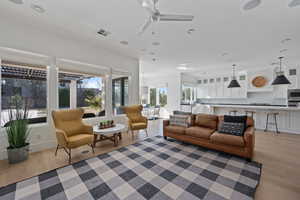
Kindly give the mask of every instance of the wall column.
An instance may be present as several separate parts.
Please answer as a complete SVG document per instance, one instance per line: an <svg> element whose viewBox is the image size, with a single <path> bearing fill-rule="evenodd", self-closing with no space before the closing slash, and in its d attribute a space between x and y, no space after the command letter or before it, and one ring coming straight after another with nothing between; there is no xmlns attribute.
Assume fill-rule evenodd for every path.
<svg viewBox="0 0 300 200"><path fill-rule="evenodd" d="M73 109L77 108L77 84L76 80L71 80L70 85L70 108Z"/></svg>
<svg viewBox="0 0 300 200"><path fill-rule="evenodd" d="M108 119L112 119L113 115L112 104L112 88L113 90L112 85L112 70L111 68L109 72L105 77L105 107L106 117L107 115Z"/></svg>
<svg viewBox="0 0 300 200"><path fill-rule="evenodd" d="M58 69L56 65L56 59L55 57L51 57L49 60L49 64L47 67L47 106L49 113L48 117L51 118L51 111L57 109L58 109Z"/></svg>

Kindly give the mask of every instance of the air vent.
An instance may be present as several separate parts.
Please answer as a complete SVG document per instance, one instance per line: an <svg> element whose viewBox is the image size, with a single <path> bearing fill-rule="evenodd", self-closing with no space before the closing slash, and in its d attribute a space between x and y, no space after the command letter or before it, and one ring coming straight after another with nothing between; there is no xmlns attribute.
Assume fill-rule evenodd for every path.
<svg viewBox="0 0 300 200"><path fill-rule="evenodd" d="M100 29L97 33L105 37L106 37L111 34L111 33L103 29Z"/></svg>

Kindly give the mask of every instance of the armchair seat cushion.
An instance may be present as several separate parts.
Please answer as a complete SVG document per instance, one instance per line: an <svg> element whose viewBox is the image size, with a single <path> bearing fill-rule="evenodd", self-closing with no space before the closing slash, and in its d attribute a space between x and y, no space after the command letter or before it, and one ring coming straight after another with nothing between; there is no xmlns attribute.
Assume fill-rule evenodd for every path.
<svg viewBox="0 0 300 200"><path fill-rule="evenodd" d="M210 139L211 134L216 130L214 129L202 127L194 126L192 127L190 127L186 129L186 135L188 135L192 136L206 139Z"/></svg>
<svg viewBox="0 0 300 200"><path fill-rule="evenodd" d="M245 142L243 137L242 136L238 136L226 134L218 133L219 132L215 132L211 135L210 139L213 143L217 143L221 144L230 145L234 146L243 147L245 146Z"/></svg>
<svg viewBox="0 0 300 200"><path fill-rule="evenodd" d="M138 123L132 123L131 126L132 130L136 130L145 129L147 128L147 123L144 123L140 122Z"/></svg>
<svg viewBox="0 0 300 200"><path fill-rule="evenodd" d="M178 134L185 134L185 132L186 128L184 127L180 126L168 125L170 126L166 126L165 129L167 132Z"/></svg>
<svg viewBox="0 0 300 200"><path fill-rule="evenodd" d="M72 136L68 137L67 146L69 148L74 148L88 144L92 144L94 139L94 135L87 133L85 134L79 134Z"/></svg>

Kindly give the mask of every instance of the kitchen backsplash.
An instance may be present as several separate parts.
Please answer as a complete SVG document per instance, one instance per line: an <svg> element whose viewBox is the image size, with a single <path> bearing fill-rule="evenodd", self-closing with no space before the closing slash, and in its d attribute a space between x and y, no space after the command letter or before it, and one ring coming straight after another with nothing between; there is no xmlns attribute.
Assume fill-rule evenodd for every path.
<svg viewBox="0 0 300 200"><path fill-rule="evenodd" d="M266 94L262 95L258 95L248 94L248 98L246 99L227 98L220 98L202 99L197 99L198 103L218 103L223 104L221 103L228 104L252 104L256 103L263 104L284 105L288 104L287 103L286 99L276 99L271 96L267 96Z"/></svg>

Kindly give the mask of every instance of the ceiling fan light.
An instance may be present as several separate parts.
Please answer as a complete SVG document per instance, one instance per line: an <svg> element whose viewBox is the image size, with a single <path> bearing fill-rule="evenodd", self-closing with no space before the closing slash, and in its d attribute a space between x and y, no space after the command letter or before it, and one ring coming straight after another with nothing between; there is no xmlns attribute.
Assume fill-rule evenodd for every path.
<svg viewBox="0 0 300 200"><path fill-rule="evenodd" d="M291 8L292 8L300 5L300 0L293 0L287 5Z"/></svg>
<svg viewBox="0 0 300 200"><path fill-rule="evenodd" d="M244 0L244 2L242 8L245 10L250 10L255 8L261 4L261 0Z"/></svg>

